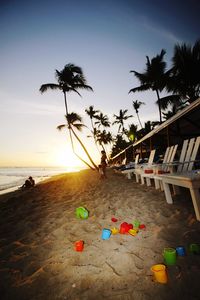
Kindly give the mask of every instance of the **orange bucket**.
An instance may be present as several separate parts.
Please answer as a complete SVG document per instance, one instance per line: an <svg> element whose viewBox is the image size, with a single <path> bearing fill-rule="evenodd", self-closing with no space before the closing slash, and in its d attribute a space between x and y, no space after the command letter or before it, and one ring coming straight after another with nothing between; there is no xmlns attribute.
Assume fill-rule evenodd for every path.
<svg viewBox="0 0 200 300"><path fill-rule="evenodd" d="M159 264L155 265L151 267L151 271L153 272L154 278L155 281L161 283L165 284L166 282L167 284L167 279L166 266L162 264Z"/></svg>

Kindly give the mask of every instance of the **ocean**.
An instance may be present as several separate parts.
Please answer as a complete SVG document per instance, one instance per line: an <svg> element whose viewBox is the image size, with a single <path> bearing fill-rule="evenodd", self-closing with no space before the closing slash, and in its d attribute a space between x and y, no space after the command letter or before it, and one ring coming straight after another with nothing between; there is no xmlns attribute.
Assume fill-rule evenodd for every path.
<svg viewBox="0 0 200 300"><path fill-rule="evenodd" d="M61 174L63 173L76 172L80 171L80 167L79 169L73 168L75 169L64 167L25 167L19 167L11 168L13 167L4 168L0 167L0 194L2 194L10 192L16 190L23 185L26 179L30 176L32 176L35 181L36 185L39 182L49 178L55 175Z"/></svg>

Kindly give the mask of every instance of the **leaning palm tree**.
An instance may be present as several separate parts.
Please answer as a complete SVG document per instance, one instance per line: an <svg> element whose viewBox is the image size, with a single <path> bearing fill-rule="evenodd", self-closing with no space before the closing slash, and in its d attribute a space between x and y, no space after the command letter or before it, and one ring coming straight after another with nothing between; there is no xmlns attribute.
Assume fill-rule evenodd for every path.
<svg viewBox="0 0 200 300"><path fill-rule="evenodd" d="M131 71L136 77L140 82L141 85L130 90L129 93L131 92L135 93L136 92L151 90L150 89L156 92L158 101L160 120L162 123L161 107L160 103L161 101L159 93L163 90L166 84L166 81L168 77L168 72L164 71L166 70L166 63L163 59L166 52L166 51L162 49L160 54L150 60L148 56L146 56L147 61L146 64L146 69L144 73L139 73L133 70Z"/></svg>
<svg viewBox="0 0 200 300"><path fill-rule="evenodd" d="M67 99L65 94L72 91L75 92L80 96L81 96L78 90L83 89L92 91L92 88L88 85L86 84L86 80L82 70L81 68L71 63L69 63L60 71L56 70L55 75L57 82L58 83L49 83L41 85L40 90L41 94L47 91L48 90L58 90L62 91L64 95L64 99L66 114L67 117L69 113ZM70 137L71 143L72 141L71 127L69 123L68 126Z"/></svg>
<svg viewBox="0 0 200 300"><path fill-rule="evenodd" d="M90 161L96 170L98 170L98 168L92 159L86 148L81 140L78 136L76 132L76 130L81 131L84 126L85 126L82 122L82 118L77 114L73 112L67 115L66 116L67 124L63 124L58 126L57 129L61 130L62 129L66 127L73 133L73 135L77 140L85 152ZM78 155L74 152L77 157L82 161L88 166L92 169L93 169L89 164ZM71 143L74 151L73 140L73 139L70 135L71 139Z"/></svg>
<svg viewBox="0 0 200 300"><path fill-rule="evenodd" d="M118 131L119 134L120 130L122 135L126 133L126 131L124 125L124 121L125 121L133 116L131 115L126 115L128 111L127 109L124 110L120 109L119 114L120 115L115 115L115 114L113 115L115 119L115 121L111 124L115 125L113 124L119 124Z"/></svg>
<svg viewBox="0 0 200 300"><path fill-rule="evenodd" d="M143 127L140 120L139 115L139 109L141 105L145 105L145 103L137 100L136 100L132 102L133 106L134 110L135 109L139 124L140 124L141 128L143 128Z"/></svg>
<svg viewBox="0 0 200 300"><path fill-rule="evenodd" d="M41 85L40 90L41 94L47 91L48 90L59 90L63 92L64 96L66 114L67 116L69 112L68 109L68 105L66 97L66 93L71 92L71 91L75 92L80 96L81 96L78 90L83 89L92 91L93 90L90 86L86 84L86 80L82 70L81 68L71 63L69 63L60 71L56 70L55 75L57 82L58 83L49 83Z"/></svg>

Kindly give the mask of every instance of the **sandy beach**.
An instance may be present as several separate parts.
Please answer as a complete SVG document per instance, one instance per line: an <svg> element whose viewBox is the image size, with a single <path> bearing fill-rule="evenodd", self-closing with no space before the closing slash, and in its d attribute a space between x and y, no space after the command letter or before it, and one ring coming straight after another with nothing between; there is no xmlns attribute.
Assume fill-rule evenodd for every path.
<svg viewBox="0 0 200 300"><path fill-rule="evenodd" d="M100 181L98 172L86 170L81 172L55 176L30 190L18 191L0 196L0 291L1 299L39 300L68 299L126 299L148 300L157 299L200 299L200 255L195 255L189 252L188 248L191 243L200 244L200 223L196 220L190 196L185 192L183 197L176 198L173 205L166 204L163 192L157 191L152 187L141 186L133 180L129 180L122 175L116 173L112 170L108 170L108 178ZM163 263L163 250L167 247L176 247L180 245L186 247L186 256L177 258L176 265L167 267L168 277L168 284L162 284L154 281L151 270L152 265ZM102 228L119 228L121 223L126 222L131 223L137 219L147 227L140 230L136 236L125 234L111 235L109 240L101 240ZM76 217L75 210L78 206L83 206L89 210L89 218L85 220ZM75 252L74 243L78 240L84 240L84 252ZM112 222L114 216L118 221Z"/></svg>

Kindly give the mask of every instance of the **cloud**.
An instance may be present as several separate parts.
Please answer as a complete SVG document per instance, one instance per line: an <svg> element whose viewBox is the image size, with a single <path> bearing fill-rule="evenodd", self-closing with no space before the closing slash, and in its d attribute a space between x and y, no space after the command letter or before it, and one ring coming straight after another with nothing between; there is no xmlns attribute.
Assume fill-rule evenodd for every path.
<svg viewBox="0 0 200 300"><path fill-rule="evenodd" d="M42 116L49 115L54 115L54 116L58 114L60 115L64 115L64 111L62 106L53 104L48 104L33 102L15 99L11 100L9 100L5 101L0 104L1 110L2 111L8 113L32 115L44 115Z"/></svg>
<svg viewBox="0 0 200 300"><path fill-rule="evenodd" d="M146 16L143 16L142 19L142 24L146 30L147 30L154 33L167 40L171 43L175 44L180 43L184 42L183 41L173 33L161 27L160 25L154 24L151 22L149 20Z"/></svg>

